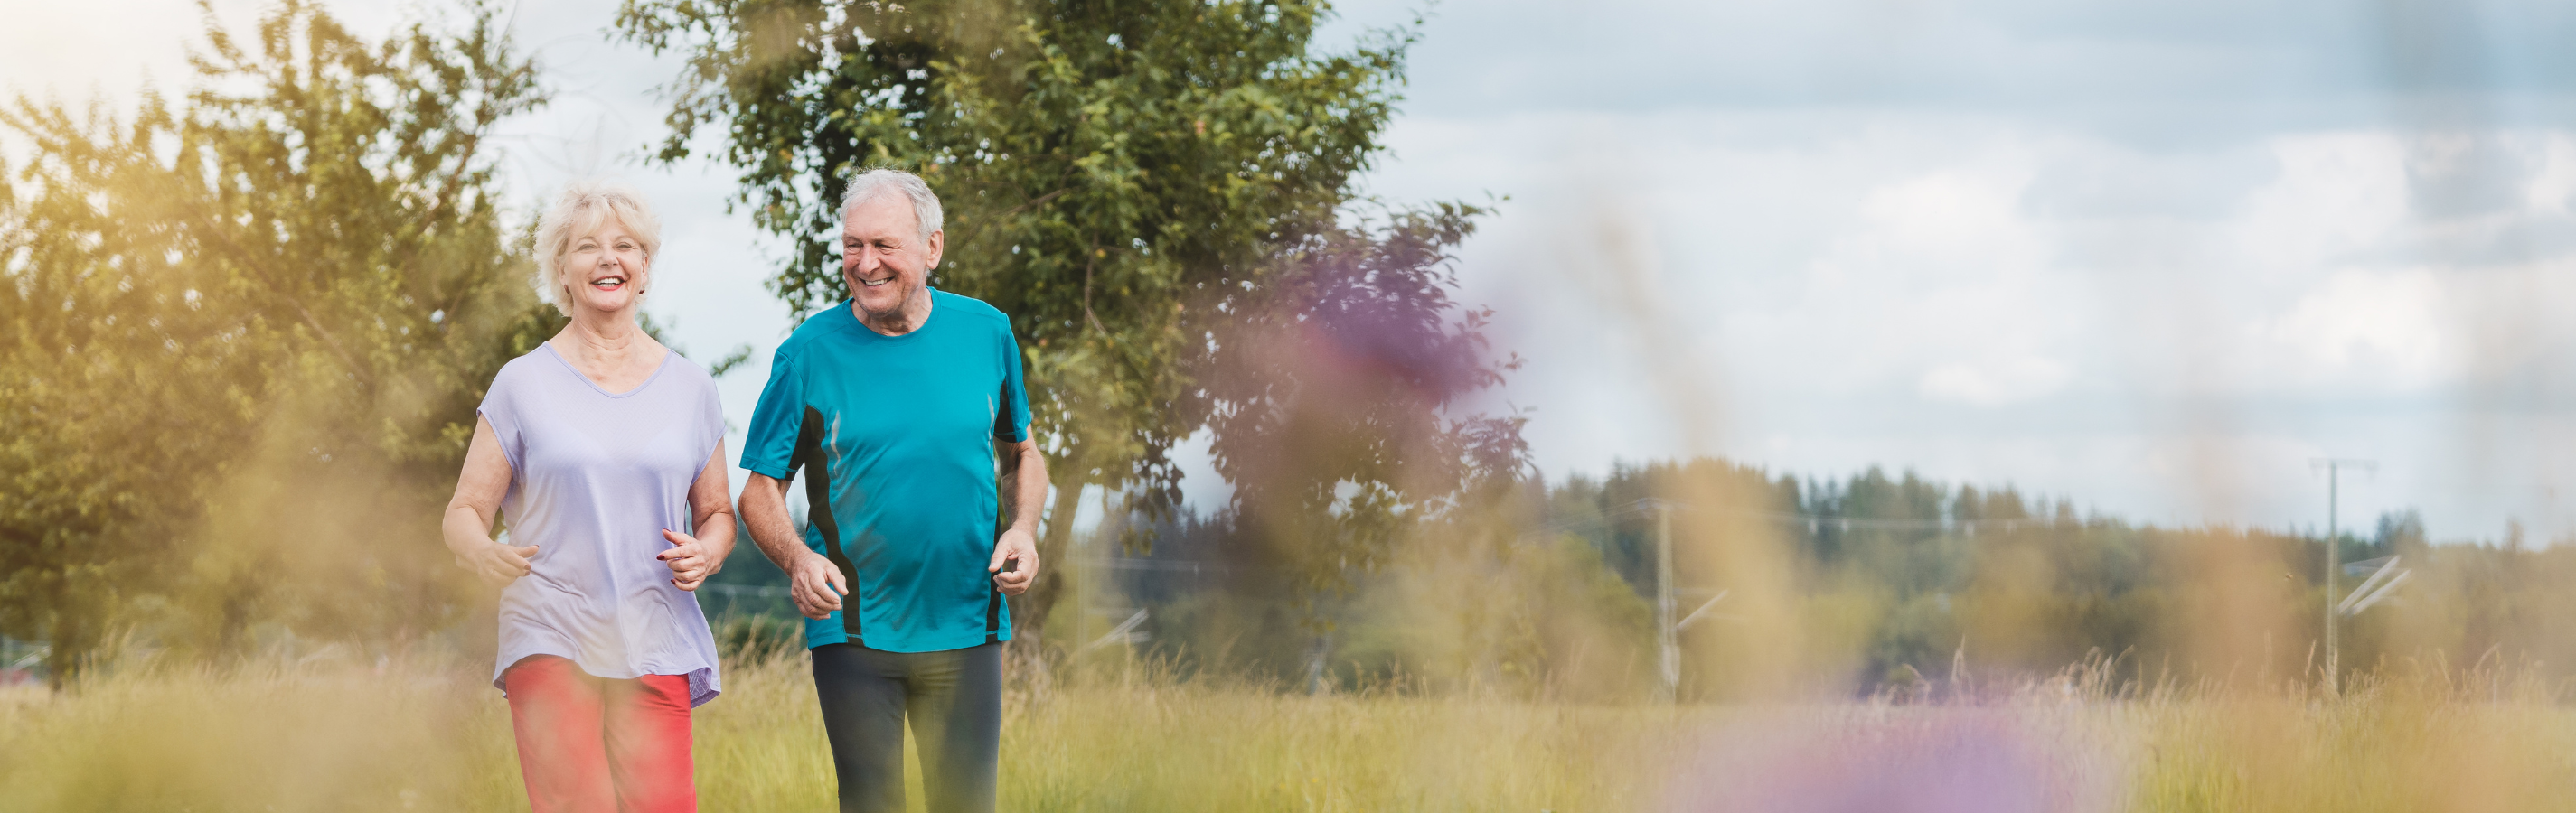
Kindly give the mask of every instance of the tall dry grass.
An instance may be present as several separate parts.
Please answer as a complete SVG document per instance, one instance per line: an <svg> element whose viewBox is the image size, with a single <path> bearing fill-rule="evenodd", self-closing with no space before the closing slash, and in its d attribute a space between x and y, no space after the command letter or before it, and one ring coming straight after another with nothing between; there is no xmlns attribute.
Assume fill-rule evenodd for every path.
<svg viewBox="0 0 2576 813"><path fill-rule="evenodd" d="M1312 696L1210 679L1181 680L1148 664L1125 663L1062 678L1046 691L1015 690L1006 701L1002 809L1017 811L1571 811L1865 810L1880 811L2495 811L2576 809L2576 719L2540 687L2506 678L2379 680L2335 698L2304 692L2121 686L2075 676L1964 700L1755 706L1542 703L1491 696L1376 693ZM524 810L504 701L469 664L276 664L227 670L127 668L58 695L30 687L0 692L0 810L108 811ZM698 710L695 753L702 806L708 810L828 810L833 783L802 655L794 653L730 668L725 696Z"/></svg>

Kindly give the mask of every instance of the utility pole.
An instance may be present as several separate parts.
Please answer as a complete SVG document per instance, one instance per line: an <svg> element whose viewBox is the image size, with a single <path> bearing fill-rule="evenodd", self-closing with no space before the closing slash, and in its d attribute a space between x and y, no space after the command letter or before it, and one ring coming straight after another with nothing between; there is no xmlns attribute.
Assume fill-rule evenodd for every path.
<svg viewBox="0 0 2576 813"><path fill-rule="evenodd" d="M2312 467L2323 467L2329 475L2329 506L2325 553L2324 600L2325 676L2327 694L2332 695L2338 692L2339 670L2338 601L2336 596L2341 567L2338 519L2339 505L2339 473L2342 468L2353 468L2365 471L2375 471L2376 461L2357 459L2320 458L2311 460Z"/></svg>
<svg viewBox="0 0 2576 813"><path fill-rule="evenodd" d="M1670 704L1677 700L1680 671L1680 658L1674 614L1675 598L1671 536L1671 503L1659 499L1654 501L1657 519L1657 572L1656 625L1658 633L1660 677L1657 700Z"/></svg>

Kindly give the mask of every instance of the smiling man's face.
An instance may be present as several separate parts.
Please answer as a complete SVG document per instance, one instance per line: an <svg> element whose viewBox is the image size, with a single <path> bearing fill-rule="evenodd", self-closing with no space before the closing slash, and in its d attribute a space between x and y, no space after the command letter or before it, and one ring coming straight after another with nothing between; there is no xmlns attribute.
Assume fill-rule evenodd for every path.
<svg viewBox="0 0 2576 813"><path fill-rule="evenodd" d="M939 263L944 234L936 231L924 239L909 199L898 193L880 194L851 208L842 226L843 275L863 321L883 332L891 327L904 332L918 326L917 319L926 316L928 297L926 290L927 273Z"/></svg>

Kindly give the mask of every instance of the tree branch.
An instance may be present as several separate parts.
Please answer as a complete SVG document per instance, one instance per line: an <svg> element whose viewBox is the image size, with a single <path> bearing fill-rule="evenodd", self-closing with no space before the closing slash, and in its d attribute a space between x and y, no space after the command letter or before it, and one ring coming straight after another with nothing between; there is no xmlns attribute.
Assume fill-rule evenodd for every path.
<svg viewBox="0 0 2576 813"><path fill-rule="evenodd" d="M368 384L367 377L358 362L303 304L298 298L290 295L284 297L288 303L292 305L307 325L317 332L326 344L344 363L350 369L351 374L362 387Z"/></svg>

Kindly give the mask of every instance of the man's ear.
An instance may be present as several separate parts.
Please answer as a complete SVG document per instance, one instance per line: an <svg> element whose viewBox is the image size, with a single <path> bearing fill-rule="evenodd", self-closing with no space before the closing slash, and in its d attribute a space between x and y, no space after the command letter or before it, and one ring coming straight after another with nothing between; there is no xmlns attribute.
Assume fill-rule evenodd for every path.
<svg viewBox="0 0 2576 813"><path fill-rule="evenodd" d="M940 261L943 253L944 245L944 229L933 231L926 241L926 245L929 253L928 262L928 267L935 269Z"/></svg>

